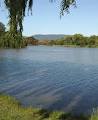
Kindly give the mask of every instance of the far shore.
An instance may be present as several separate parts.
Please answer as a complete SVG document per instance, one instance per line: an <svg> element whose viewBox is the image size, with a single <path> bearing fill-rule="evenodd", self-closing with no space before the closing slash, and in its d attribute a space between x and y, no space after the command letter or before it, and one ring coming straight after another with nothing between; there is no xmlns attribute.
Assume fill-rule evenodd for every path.
<svg viewBox="0 0 98 120"><path fill-rule="evenodd" d="M98 48L98 46L83 46L71 45L46 45L42 44L44 45L40 44L42 45L38 44L38 46L45 46L56 47L54 46L60 47L73 48ZM32 46L32 45L31 44L31 46ZM35 45L34 44L34 46L35 46Z"/></svg>

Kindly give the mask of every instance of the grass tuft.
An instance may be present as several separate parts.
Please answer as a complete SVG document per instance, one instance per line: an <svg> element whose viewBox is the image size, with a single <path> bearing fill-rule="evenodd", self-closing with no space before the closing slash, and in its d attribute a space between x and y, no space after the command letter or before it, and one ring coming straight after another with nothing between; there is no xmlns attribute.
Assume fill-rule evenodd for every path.
<svg viewBox="0 0 98 120"><path fill-rule="evenodd" d="M94 120L98 120L98 110L92 114L91 118L89 119L87 118L89 117L81 116L74 116L70 114L58 111L49 112L49 111L41 109L34 108L30 107L26 108L22 106L19 102L12 97L6 95L0 94L0 120Z"/></svg>

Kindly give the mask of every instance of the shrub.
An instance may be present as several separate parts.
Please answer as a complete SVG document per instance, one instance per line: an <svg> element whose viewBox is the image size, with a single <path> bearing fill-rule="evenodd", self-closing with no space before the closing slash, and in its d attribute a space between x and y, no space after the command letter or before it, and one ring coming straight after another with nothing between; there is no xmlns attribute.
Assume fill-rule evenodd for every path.
<svg viewBox="0 0 98 120"><path fill-rule="evenodd" d="M15 35L11 34L13 33L7 32L3 34L2 35L0 38L0 48L22 48L26 46L27 45L25 41L22 37L20 33L14 34Z"/></svg>

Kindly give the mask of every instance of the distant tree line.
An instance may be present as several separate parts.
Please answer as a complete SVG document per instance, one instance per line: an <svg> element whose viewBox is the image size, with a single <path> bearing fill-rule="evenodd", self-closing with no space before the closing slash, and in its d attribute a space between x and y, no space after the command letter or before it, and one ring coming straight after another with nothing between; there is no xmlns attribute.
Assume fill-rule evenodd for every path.
<svg viewBox="0 0 98 120"><path fill-rule="evenodd" d="M76 47L74 46L79 47L98 47L98 36L94 35L89 37L85 36L84 36L81 34L69 35L65 35L63 38L55 40L45 40L39 41L33 37L22 37L22 41L21 39L21 35L20 32L15 35L17 36L11 34L11 32L8 32L4 30L6 29L4 24L1 21L0 23L0 48L22 48L27 46L28 45L52 45L50 46L55 45L63 45L67 47Z"/></svg>
<svg viewBox="0 0 98 120"><path fill-rule="evenodd" d="M50 39L47 43L47 45L64 45L70 47L68 46L72 46L87 47L98 47L98 36L93 35L89 37L84 36L81 34L77 34L73 35L69 35L62 38L61 39L53 40L50 41Z"/></svg>

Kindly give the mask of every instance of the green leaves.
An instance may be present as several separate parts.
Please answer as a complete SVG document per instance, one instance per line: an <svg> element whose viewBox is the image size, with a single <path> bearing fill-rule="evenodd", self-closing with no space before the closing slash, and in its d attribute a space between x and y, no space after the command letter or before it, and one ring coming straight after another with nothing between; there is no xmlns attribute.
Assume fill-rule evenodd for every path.
<svg viewBox="0 0 98 120"><path fill-rule="evenodd" d="M23 20L25 16L25 12L27 7L29 11L30 9L32 12L33 0L4 0L4 2L9 14L9 24L10 28L9 32L11 33L10 36L12 41L12 38L15 42L16 39L16 41L18 40L17 36L19 36L18 34L19 32L22 38L22 36L23 28ZM68 11L71 5L75 5L75 0L61 0L60 11L60 16L64 15L64 12ZM55 0L48 0L52 2ZM13 37L12 36L14 35L14 40ZM18 38L20 39L20 37ZM22 39L21 37L21 41Z"/></svg>
<svg viewBox="0 0 98 120"><path fill-rule="evenodd" d="M60 9L61 7L60 16L63 16L64 14L64 12L69 12L69 9L71 5L77 6L76 5L76 1L74 0L62 0L61 2Z"/></svg>
<svg viewBox="0 0 98 120"><path fill-rule="evenodd" d="M5 26L1 21L0 24L0 37L5 31Z"/></svg>
<svg viewBox="0 0 98 120"><path fill-rule="evenodd" d="M20 33L15 34L14 32L14 34L11 32L6 32L5 34L0 37L0 48L22 48L26 46L26 42L22 37Z"/></svg>
<svg viewBox="0 0 98 120"><path fill-rule="evenodd" d="M23 29L23 25L22 24L25 14L26 8L29 8L27 9L32 11L33 1L34 0L4 0L7 10L8 8L9 16L9 20L10 30L12 31L16 31L14 32L20 31L22 34ZM76 1L74 0L61 0L60 11L60 16L64 15L64 12L68 12L71 5L74 5L75 7ZM55 0L48 0L52 2Z"/></svg>

